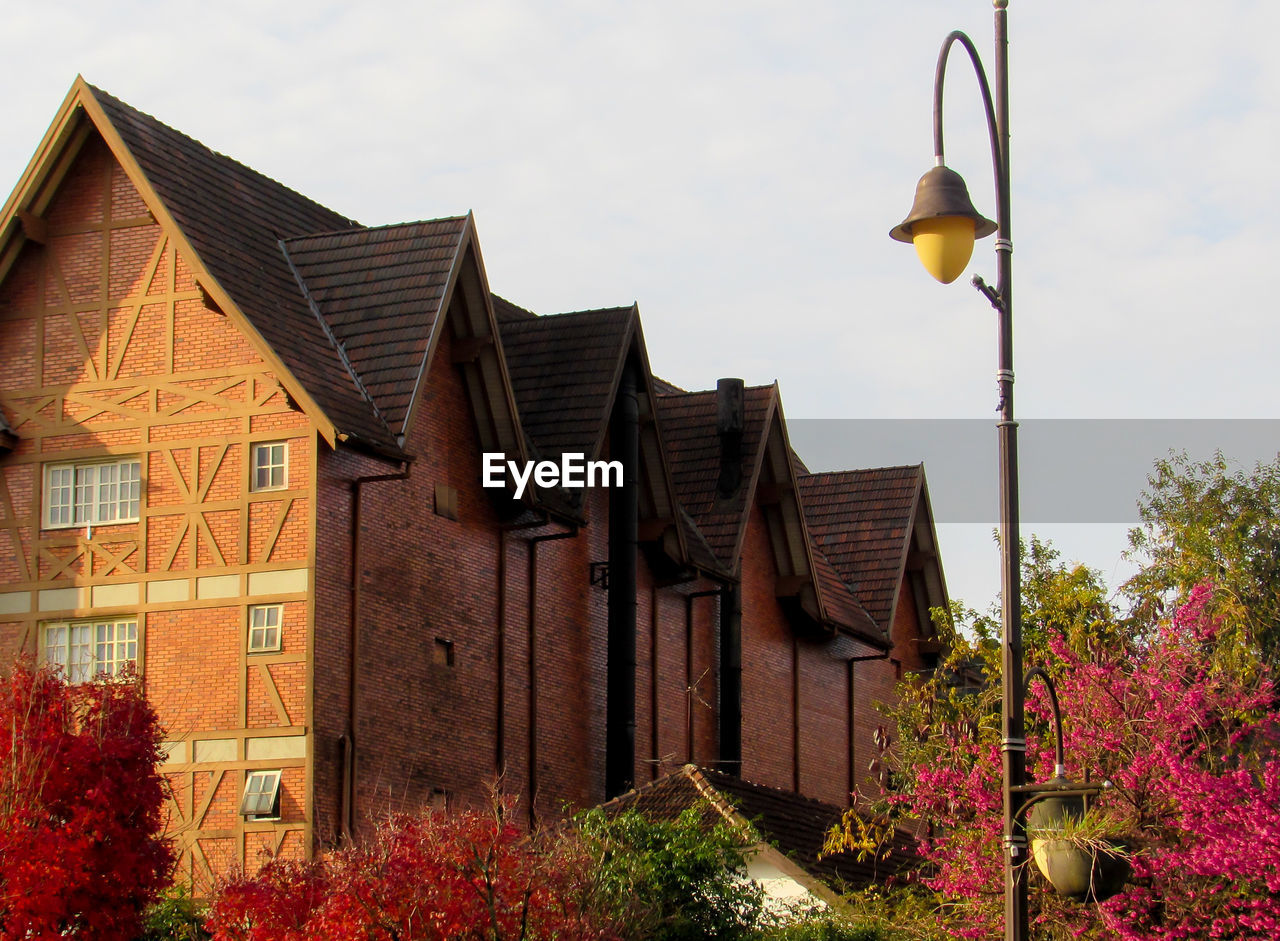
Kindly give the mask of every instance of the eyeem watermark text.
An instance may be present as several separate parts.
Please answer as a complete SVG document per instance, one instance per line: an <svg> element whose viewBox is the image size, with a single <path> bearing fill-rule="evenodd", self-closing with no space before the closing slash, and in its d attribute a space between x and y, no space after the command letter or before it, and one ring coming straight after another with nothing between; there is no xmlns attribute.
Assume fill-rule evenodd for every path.
<svg viewBox="0 0 1280 941"><path fill-rule="evenodd" d="M620 461L588 461L583 453L564 453L558 462L549 460L527 462L521 467L518 462L505 459L505 454L498 452L483 452L482 485L487 488L505 487L507 473L516 486L515 498L521 498L531 478L538 487L548 488L552 487L577 488L599 486L623 486L623 469Z"/></svg>

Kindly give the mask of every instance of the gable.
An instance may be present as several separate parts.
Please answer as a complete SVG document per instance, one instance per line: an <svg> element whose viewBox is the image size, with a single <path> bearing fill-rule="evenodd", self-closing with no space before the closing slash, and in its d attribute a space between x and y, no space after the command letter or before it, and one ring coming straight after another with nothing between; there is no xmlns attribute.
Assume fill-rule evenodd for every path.
<svg viewBox="0 0 1280 941"><path fill-rule="evenodd" d="M282 248L308 301L330 332L353 373L395 436L405 435L405 421L423 368L431 334L440 315L461 246L465 217L301 236L283 241Z"/></svg>
<svg viewBox="0 0 1280 941"><path fill-rule="evenodd" d="M375 450L395 451L394 439L358 387L323 328L306 303L278 246L282 237L348 227L354 223L143 114L78 78L0 217L0 280L4 277L28 243L40 241L47 226L46 209L80 147L96 133L106 143L153 218L180 249L209 305L233 319L332 445L340 433Z"/></svg>
<svg viewBox="0 0 1280 941"><path fill-rule="evenodd" d="M94 134L83 142L43 207L41 241L26 240L0 285L0 321L6 390L77 387L76 393L66 392L60 407L66 420L84 422L106 414L124 418L143 406L130 400L133 380L175 373L183 378L157 395L157 407L177 417L206 410L210 402L183 401L189 392L197 396L217 387L216 396L231 391L223 379L207 378L214 372L260 371L265 365L250 339L221 313L207 306L188 255L153 217L146 204L102 139ZM19 430L23 420L15 413L13 431Z"/></svg>

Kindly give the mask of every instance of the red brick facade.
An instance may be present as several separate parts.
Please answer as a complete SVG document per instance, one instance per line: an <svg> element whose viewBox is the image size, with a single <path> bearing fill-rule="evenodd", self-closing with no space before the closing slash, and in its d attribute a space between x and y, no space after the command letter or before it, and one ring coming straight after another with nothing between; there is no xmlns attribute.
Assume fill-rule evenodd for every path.
<svg viewBox="0 0 1280 941"><path fill-rule="evenodd" d="M62 126L6 207L0 252L0 403L14 446L0 454L0 646L42 657L49 625L136 620L138 664L168 735L169 827L180 843L184 875L201 885L236 861L252 865L263 852L306 855L386 809L481 803L494 785L518 797L524 810L544 819L605 800L608 592L598 582L610 554L608 492L597 487L573 513L512 504L510 495L480 486L486 438L503 425L502 371L467 370L498 337L477 248L464 254L449 290L471 292L465 312L446 291L399 445L352 446L247 317L224 299L235 290L218 282L93 106L88 86L76 86ZM663 503L662 467L675 459L654 449L652 391L641 391L645 484L657 494L637 565L633 781L643 783L688 762L715 766L721 755L724 588L741 585L741 776L843 805L871 755L876 702L890 699L899 672L928 667L912 592L903 589L893 615L891 660L849 664L890 645L812 621L787 601L812 571L774 556L779 533L773 495L748 492L737 567L682 557L697 534ZM138 520L49 528L41 516L49 466L136 459L142 469ZM254 819L240 812L246 782L260 771L280 771L278 819ZM253 446L278 441L288 446L283 487L255 487ZM255 609L270 606L279 642L251 650ZM642 340L632 338L621 354L643 363ZM810 539L797 516L786 533ZM487 340L474 312L489 310Z"/></svg>

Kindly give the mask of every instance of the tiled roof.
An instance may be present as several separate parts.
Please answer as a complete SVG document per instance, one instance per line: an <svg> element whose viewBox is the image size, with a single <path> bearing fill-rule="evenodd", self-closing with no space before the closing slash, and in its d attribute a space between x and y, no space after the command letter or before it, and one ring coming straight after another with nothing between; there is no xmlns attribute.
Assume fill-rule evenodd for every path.
<svg viewBox="0 0 1280 941"><path fill-rule="evenodd" d="M809 530L841 578L853 587L864 608L881 626L892 623L892 604L902 573L923 472L920 465L802 475L798 477Z"/></svg>
<svg viewBox="0 0 1280 941"><path fill-rule="evenodd" d="M742 443L742 484L736 492L727 497L719 495L720 441L716 428L718 406L716 391L658 395L658 410L664 441L670 457L673 481L678 496L723 567L732 571L746 516L747 500L751 497L750 484L775 397L772 385L744 389L745 424ZM883 639L884 632L862 607L817 545L812 553L817 584L828 619L873 639Z"/></svg>
<svg viewBox="0 0 1280 941"><path fill-rule="evenodd" d="M287 240L284 248L309 296L344 351L348 361L394 433L403 434L405 418L418 383L428 345L468 221L465 216L431 221L307 236Z"/></svg>
<svg viewBox="0 0 1280 941"><path fill-rule="evenodd" d="M517 305L495 294L491 294L492 301L496 319L501 323L517 320L528 320L537 317L535 313Z"/></svg>
<svg viewBox="0 0 1280 941"><path fill-rule="evenodd" d="M836 886L840 884L857 885L881 881L915 862L912 839L901 831L895 834L887 859L858 859L856 854L845 852L821 858L821 853L828 831L840 821L845 809L791 792L752 783L717 771L690 765L606 803L603 808L611 814L633 809L656 820L673 820L687 808L702 805L704 826L710 829L719 819L733 819L733 814L751 823L764 839L808 872Z"/></svg>
<svg viewBox="0 0 1280 941"><path fill-rule="evenodd" d="M500 334L522 426L541 456L552 457L568 452L578 452L594 458L608 420L614 386L637 314L634 307L578 312L524 319L511 316L513 306L506 302L498 314Z"/></svg>
<svg viewBox="0 0 1280 941"><path fill-rule="evenodd" d="M381 448L396 449L395 440L359 387L300 290L279 245L281 239L354 227L358 224L186 136L100 90L90 89L154 190L207 269L338 429Z"/></svg>
<svg viewBox="0 0 1280 941"><path fill-rule="evenodd" d="M886 632L863 607L849 585L841 578L827 558L819 545L813 544L810 551L828 619L853 630L870 640L883 642L887 640Z"/></svg>
<svg viewBox="0 0 1280 941"><path fill-rule="evenodd" d="M773 398L773 386L747 387L744 392L745 425L741 446L742 460L742 485L728 497L720 496L717 489L720 469L720 442L716 431L717 403L715 391L657 395L658 415L669 457L673 482L678 499L694 519L710 547L724 566L733 569L750 491L749 486Z"/></svg>

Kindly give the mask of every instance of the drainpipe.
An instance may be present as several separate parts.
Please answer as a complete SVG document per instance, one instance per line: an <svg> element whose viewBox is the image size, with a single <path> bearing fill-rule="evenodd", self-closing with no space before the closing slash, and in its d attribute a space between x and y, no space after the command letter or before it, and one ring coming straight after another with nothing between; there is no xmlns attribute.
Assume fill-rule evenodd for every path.
<svg viewBox="0 0 1280 941"><path fill-rule="evenodd" d="M361 511L363 486L372 483L407 480L410 474L410 462L404 459L399 473L358 477L351 482L352 502L350 613L348 640L349 657L348 672L348 707L346 728L339 740L341 771L339 794L339 819L341 835L344 841L351 842L355 831L355 790L357 766L357 746L356 733L358 718L359 668L359 654L362 565Z"/></svg>
<svg viewBox="0 0 1280 941"><path fill-rule="evenodd" d="M650 780L656 780L659 775L661 762L659 724L659 689L658 685L659 663L658 637L659 633L659 593L657 585L652 585L650 595L650 665L649 676L650 698L649 708L650 714Z"/></svg>
<svg viewBox="0 0 1280 941"><path fill-rule="evenodd" d="M504 776L506 768L505 739L506 684L505 680L506 658L506 573L507 551L506 528L500 527L498 531L496 586L497 627L495 661L495 775L500 782Z"/></svg>
<svg viewBox="0 0 1280 941"><path fill-rule="evenodd" d="M537 674L536 646L537 634L537 548L540 543L575 537L579 534L576 525L566 531L535 536L528 540L527 609L527 641L528 711L527 732L529 814L531 827L536 823L536 798L538 785L537 770Z"/></svg>
<svg viewBox="0 0 1280 941"><path fill-rule="evenodd" d="M714 596L723 598L723 589L712 589L685 594L685 678L686 700L686 763L696 764L695 747L694 690L693 637L694 639L693 618L694 603L695 599Z"/></svg>
<svg viewBox="0 0 1280 941"><path fill-rule="evenodd" d="M609 577L607 657L605 798L610 800L634 786L636 670L636 572L637 566L639 427L638 385L634 366L628 362L621 375L611 423L610 458L622 464L623 484L609 491Z"/></svg>
<svg viewBox="0 0 1280 941"><path fill-rule="evenodd" d="M742 712L742 659L741 636L742 604L740 583L735 582L724 587L721 599L719 732L719 769L736 777L741 774L742 757L741 738Z"/></svg>
<svg viewBox="0 0 1280 941"><path fill-rule="evenodd" d="M891 647L880 654L848 658L847 662L848 666L848 680L847 684L848 698L848 755L847 788L849 796L849 806L853 806L857 786L856 777L856 699L855 692L856 664L871 661L882 661L888 659L891 652Z"/></svg>
<svg viewBox="0 0 1280 941"><path fill-rule="evenodd" d="M792 648L791 652L792 662L792 686L791 695L793 784L792 790L796 793L801 793L801 779L800 775L801 753L800 692L799 638L792 632Z"/></svg>

